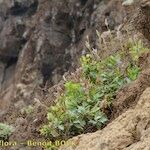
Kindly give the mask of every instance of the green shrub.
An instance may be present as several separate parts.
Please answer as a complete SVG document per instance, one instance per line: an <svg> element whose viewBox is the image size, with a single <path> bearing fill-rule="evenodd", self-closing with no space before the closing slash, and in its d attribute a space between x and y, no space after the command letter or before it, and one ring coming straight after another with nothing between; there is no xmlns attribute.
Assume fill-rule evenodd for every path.
<svg viewBox="0 0 150 150"><path fill-rule="evenodd" d="M0 140L8 140L9 136L13 133L14 129L13 127L2 123L0 123Z"/></svg>
<svg viewBox="0 0 150 150"><path fill-rule="evenodd" d="M122 71L122 65L126 62L123 62L123 58L127 54L123 51L109 56L103 60L98 60L100 59L95 58L93 54L87 54L81 58L81 64L82 72L80 78L82 79L78 81L67 81L65 84L65 89L63 94L58 99L57 103L53 106L50 107L47 117L48 121L48 124L43 126L41 133L47 137L52 139L59 138L66 139L79 134L89 132L102 127L102 125L106 124L108 120L106 114L104 114L100 108L101 103L104 99L107 102L108 108L111 107L112 101L115 99L117 91L125 84L130 82L136 79L140 71L137 63L139 55L146 50L143 47L140 42L136 43L129 43L128 48L128 53L130 60L127 64L125 71L126 72Z"/></svg>
<svg viewBox="0 0 150 150"><path fill-rule="evenodd" d="M87 128L91 126L99 128L103 125L102 124L106 122L107 120L106 116L100 111L99 106L99 95L96 95L97 89L93 89L93 88L86 91L80 83L68 82L65 85L65 92L56 105L51 107L48 114L48 118L49 124L43 127L44 128L40 131L45 135L52 138L57 137L66 138L66 137L75 135L83 133Z"/></svg>

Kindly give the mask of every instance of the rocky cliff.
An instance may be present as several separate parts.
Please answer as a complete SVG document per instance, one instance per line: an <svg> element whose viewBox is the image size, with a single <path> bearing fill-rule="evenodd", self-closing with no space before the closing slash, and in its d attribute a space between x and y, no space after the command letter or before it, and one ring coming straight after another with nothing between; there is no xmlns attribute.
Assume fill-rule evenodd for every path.
<svg viewBox="0 0 150 150"><path fill-rule="evenodd" d="M79 0L70 1L64 0L57 1L39 0L33 0L29 1L25 0L21 1L17 0L1 0L0 3L0 62L1 66L0 73L1 101L0 110L1 108L1 116L16 103L23 103L23 105L28 105L33 103L33 99L37 97L45 96L44 90L53 85L58 83L61 79L63 74L69 70L75 68L77 65L78 56L86 50L84 45L87 35L89 35L91 43L96 46L95 38L96 36L96 29L100 31L107 31L107 27L105 24L105 20L107 17L109 25L112 30L123 21L124 17L128 15L122 6L120 1L110 2L106 1L86 0L81 1Z"/></svg>
<svg viewBox="0 0 150 150"><path fill-rule="evenodd" d="M87 21L93 11L91 6L85 6L86 1L81 3L78 1L71 2L67 1L55 1L33 0L29 1L25 0L21 1L15 1L8 0L6 1L0 1L0 48L1 72L0 76L1 98L1 114L5 113L6 111L12 103L12 98L16 102L19 100L23 100L27 105L30 104L33 98L31 95L34 93L35 88L43 88L46 86L51 86L57 83L61 80L61 76L70 69L73 64L73 60L76 55L77 48L84 33L84 31L90 23L90 21Z"/></svg>
<svg viewBox="0 0 150 150"><path fill-rule="evenodd" d="M150 21L150 5L149 0L144 1L140 4L136 3L130 6L123 6L121 0L35 0L0 0L0 122L6 122L15 126L17 130L11 138L22 141L31 138L40 139L39 129L41 125L45 120L47 107L51 105L55 99L54 92L60 89L55 85L59 83L66 72L73 71L78 66L79 56L86 51L85 43L88 35L91 45L96 49L98 41L97 42L96 30L103 34L104 39L107 38L108 27L115 33L125 34L126 28L130 30L130 34L135 34L139 31L146 44L149 45ZM114 113L112 118L117 118L115 121L111 123L101 131L91 134L80 136L73 139L77 144L75 148L69 149L87 149L91 150L108 149L135 149L145 144L149 137L148 133L149 129L149 107L148 100L150 99L149 94L149 70L145 71L145 66L149 66L149 53L145 56L141 57L141 64L143 68L144 74L137 82L137 85L132 85L124 90L128 94L118 98L114 104ZM35 105L35 113L31 116L27 115L23 110L31 105ZM124 113L124 107L129 101L133 102L133 108ZM114 44L114 49L117 50L117 44ZM131 27L129 25L137 25ZM118 118L120 114L122 115Z"/></svg>

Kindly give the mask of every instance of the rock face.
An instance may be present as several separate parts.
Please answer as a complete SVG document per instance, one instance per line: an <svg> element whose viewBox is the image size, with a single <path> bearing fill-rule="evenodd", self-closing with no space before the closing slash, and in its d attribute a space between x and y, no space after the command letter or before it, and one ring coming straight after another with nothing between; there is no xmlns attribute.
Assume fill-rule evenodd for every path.
<svg viewBox="0 0 150 150"><path fill-rule="evenodd" d="M139 9L138 12L133 19L133 23L136 29L142 32L145 37L150 41L150 16L149 18L150 14L150 2L149 0L145 0L143 1L142 1Z"/></svg>
<svg viewBox="0 0 150 150"><path fill-rule="evenodd" d="M61 79L63 74L71 68L74 68L77 64L78 57L85 49L84 45L87 35L89 35L92 44L95 45L96 35L96 29L102 32L108 30L105 24L105 19L107 19L109 27L113 29L122 22L126 14L119 0L112 1L84 0L76 0L72 1L68 0L29 0L1 0L0 3L0 66L0 84L1 90L0 95L1 101L0 108L3 115L11 104L12 105L21 99L23 99L26 105L31 104L38 93L35 93L36 89L42 89L40 93L42 93L44 89L58 83ZM7 101L7 105L3 104Z"/></svg>
<svg viewBox="0 0 150 150"><path fill-rule="evenodd" d="M99 131L95 133L83 135L73 138L72 141L74 145L74 147L69 147L59 148L62 150L120 150L118 149L127 150L136 150L149 149L150 147L150 142L149 144L150 136L150 88L147 88L143 93L140 98L135 108L134 109L130 109L124 113L116 119L101 131Z"/></svg>
<svg viewBox="0 0 150 150"><path fill-rule="evenodd" d="M84 12L79 15L84 6L85 8L86 14L89 14L89 18L93 10L93 8L86 7L84 2L81 2L77 0L73 2L65 1L58 1L30 0L32 1L24 0L23 1L17 0L5 0L7 1L0 0L0 51L1 71L0 76L1 96L2 102L0 108L4 110L7 108L2 104L6 102L5 95L7 95L7 99L11 99L15 96L15 101L19 100L20 98L24 99L26 103L32 99L30 96L26 97L24 93L28 93L29 96L36 87L43 87L46 85L51 86L59 82L64 72L68 71L72 64L72 58L75 55L71 55L71 48L74 43L74 47L79 40L80 39L75 39L83 36L76 35L75 30L79 31L78 30L80 23L78 20L81 20L81 14L84 21L85 16ZM10 91L10 84L13 89L10 97L8 97L9 94L5 91ZM9 108L9 102L6 107ZM88 23L91 21L87 21ZM25 91L22 93L21 91Z"/></svg>
<svg viewBox="0 0 150 150"><path fill-rule="evenodd" d="M51 105L54 99L55 86L50 88L61 80L64 73L74 68L78 65L77 60L80 55L86 51L85 42L88 35L92 46L95 48L98 42L96 34L96 30L103 32L107 33L108 29L117 30L118 28L130 14L128 9L122 6L122 1L118 0L36 0L0 0L0 122L7 122L17 127L15 134L10 139L23 141L29 139L36 138L40 139L39 132L39 127L45 120L47 106ZM146 100L149 93L149 88L143 94L140 101L136 107L118 118L105 129L92 134L80 136L73 140L77 143L75 148L70 149L98 149L115 149L128 148L132 147L135 141L140 144L146 137L144 130L148 131L149 114L148 113L149 109ZM145 10L149 10L149 1L147 1L145 5L143 3L140 13L142 16L139 21L140 28L138 30L142 32L147 39L149 39L149 25L149 15ZM144 84L142 90L137 88L135 92L140 92L139 96L149 85L148 81L145 85L145 80L137 83L140 86ZM33 108L29 111L28 106L33 105L35 106L33 116L28 114ZM120 101L118 100L113 106L117 108ZM140 126L142 119L144 122L144 126L140 128ZM142 24L142 18L146 21L146 25ZM117 113L122 113L122 106ZM124 103L128 102L130 99L125 99ZM149 64L149 59L147 59L146 65ZM134 21L138 21L136 15ZM145 71L144 77L148 77ZM134 98L135 95L129 92ZM141 61L146 59L141 57ZM131 122L132 126L127 125ZM140 106L142 102L144 106ZM123 130L122 134L119 130ZM135 110L139 113L134 113ZM128 87L127 91L131 89ZM141 113L143 108L145 110ZM104 132L108 130L107 134ZM141 67L144 68L145 64ZM116 138L118 141L115 143Z"/></svg>
<svg viewBox="0 0 150 150"><path fill-rule="evenodd" d="M118 92L117 95L116 99L113 104L113 111L112 118L116 118L117 117L124 112L130 108L135 106L135 105L139 99L139 98L142 93L146 88L150 87L150 70L145 68L139 76L137 80L130 84L125 87ZM147 64L145 65L149 67L150 65L147 60L150 60L150 53L146 54L146 57L143 56L145 60L143 61L147 63ZM143 67L142 63L141 61L141 64ZM143 64L145 64L144 62Z"/></svg>

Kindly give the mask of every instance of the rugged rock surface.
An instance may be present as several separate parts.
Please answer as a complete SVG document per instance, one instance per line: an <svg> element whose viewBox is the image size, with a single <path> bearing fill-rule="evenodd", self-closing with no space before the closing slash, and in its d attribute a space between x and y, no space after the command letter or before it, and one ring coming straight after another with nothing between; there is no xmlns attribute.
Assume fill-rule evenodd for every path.
<svg viewBox="0 0 150 150"><path fill-rule="evenodd" d="M14 104L21 100L24 101L25 106L32 104L36 98L44 103L45 91L49 87L57 83L61 80L63 74L71 68L74 68L77 64L78 56L85 51L84 45L87 35L89 35L91 43L96 46L96 29L102 32L108 30L104 20L108 19L108 25L112 30L123 21L125 16L127 15L119 0L112 1L84 0L76 0L72 1L66 0L51 1L47 0L30 0L32 1L24 0L23 1L17 0L0 0L0 61L1 65L0 72L1 102L0 106L2 119L6 114L8 109L15 108ZM45 105L50 104L51 100Z"/></svg>
<svg viewBox="0 0 150 150"><path fill-rule="evenodd" d="M130 16L130 12L134 11L134 6L126 7L122 7L122 1L118 0L47 0L0 0L0 122L6 122L16 127L16 131L9 139L22 141L33 138L40 140L39 127L45 120L47 107L53 103L55 92L59 86L53 86L61 80L64 73L75 68L78 64L77 62L80 55L85 52L85 42L88 34L90 42L93 47L97 46L98 42L96 34L97 29L106 39L108 28L120 34L122 27ZM121 116L107 126L104 130L91 134L80 136L74 139L76 147L71 149L102 149L119 149L127 147L131 149L139 145L146 144L142 141L148 140L149 136L148 130L149 126L148 121L149 123L149 106L148 99L150 98L149 85L149 72L145 66L149 66L149 54L145 54L145 56L141 56L140 60L140 64L144 71L139 78L133 85L126 87L125 92L120 90L120 95L114 104L114 116L117 117L121 114ZM138 14L134 16L133 22L135 25L134 21L140 25L136 28L149 40L149 10L149 1L145 1L141 6ZM133 108L123 114L122 113L129 108L125 109L123 108L131 101ZM30 105L34 106L32 115L26 111ZM114 47L115 51L117 51L117 42ZM143 94L138 102L141 92ZM138 101L137 107L134 107ZM147 131L147 138L146 136L145 131ZM122 129L122 133L118 131ZM143 20L146 21L143 25ZM124 96L126 92L128 95Z"/></svg>
<svg viewBox="0 0 150 150"><path fill-rule="evenodd" d="M72 55L71 46L80 40L75 37L82 38L83 32L82 35L77 35L82 21L84 22L86 13L88 18L94 9L88 6L86 7L84 2L76 1L72 2L66 1L51 1L33 0L29 1L25 0L21 1L17 0L10 1L12 0L2 1L0 3L0 43L1 77L1 93L5 93L1 96L2 102L0 108L4 110L9 107L9 103L7 103L7 107L2 104L7 101L11 101L15 96L15 101L18 101L20 98L25 100L25 103L30 103L32 97L30 97L34 91L35 87L43 87L48 84L50 86L51 86L59 82L64 72L68 71L72 64L72 57L75 57L75 51ZM11 87L9 87L10 83L13 89L14 90L9 90ZM8 96L7 89L10 94L10 98ZM25 93L29 93L27 97ZM88 24L91 21L87 21ZM84 10L86 12L84 15ZM5 94L7 96L5 99ZM24 91L22 94L22 90Z"/></svg>
<svg viewBox="0 0 150 150"><path fill-rule="evenodd" d="M133 23L136 29L141 31L146 38L150 41L150 16L149 18L150 14L150 2L149 0L146 0L142 1L142 2L138 11L133 19Z"/></svg>
<svg viewBox="0 0 150 150"><path fill-rule="evenodd" d="M150 72L149 68L150 64L150 53L146 53L140 57L140 63L141 67L143 70L142 72L137 79L137 80L132 83L128 85L127 85L121 89L120 90L117 94L116 100L114 101L113 106L113 112L112 117L113 119L117 117L124 112L130 108L134 107L138 101L140 96L145 89L149 87L150 87ZM144 57L144 61L143 59Z"/></svg>

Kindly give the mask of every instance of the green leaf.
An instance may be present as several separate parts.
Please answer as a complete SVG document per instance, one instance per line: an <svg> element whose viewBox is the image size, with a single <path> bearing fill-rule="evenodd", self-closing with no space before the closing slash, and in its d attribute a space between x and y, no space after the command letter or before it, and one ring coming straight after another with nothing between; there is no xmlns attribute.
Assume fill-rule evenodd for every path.
<svg viewBox="0 0 150 150"><path fill-rule="evenodd" d="M59 125L58 128L59 129L63 131L64 131L64 126L63 125Z"/></svg>
<svg viewBox="0 0 150 150"><path fill-rule="evenodd" d="M100 119L100 122L104 124L109 120L103 115Z"/></svg>

